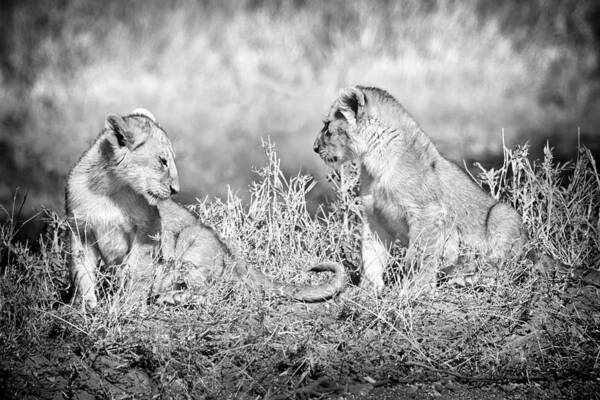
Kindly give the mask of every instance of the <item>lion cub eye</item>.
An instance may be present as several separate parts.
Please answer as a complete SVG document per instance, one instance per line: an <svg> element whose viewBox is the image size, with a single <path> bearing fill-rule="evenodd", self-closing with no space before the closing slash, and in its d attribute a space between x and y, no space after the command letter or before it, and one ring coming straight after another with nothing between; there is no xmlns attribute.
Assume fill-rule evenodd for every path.
<svg viewBox="0 0 600 400"><path fill-rule="evenodd" d="M161 156L162 157L159 157L160 162L162 166L166 167L168 166L168 162L166 158Z"/></svg>

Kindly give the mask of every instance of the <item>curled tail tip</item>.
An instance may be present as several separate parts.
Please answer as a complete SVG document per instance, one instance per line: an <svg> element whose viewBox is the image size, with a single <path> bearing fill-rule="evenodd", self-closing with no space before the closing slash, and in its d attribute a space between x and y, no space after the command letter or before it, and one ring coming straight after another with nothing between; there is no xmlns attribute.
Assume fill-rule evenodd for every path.
<svg viewBox="0 0 600 400"><path fill-rule="evenodd" d="M295 288L292 297L299 301L310 302L318 302L325 301L334 297L344 289L346 282L346 273L344 267L339 263L329 262L325 262L312 266L309 270L313 272L330 272L334 273L334 277L327 283L321 285L303 288L299 290Z"/></svg>
<svg viewBox="0 0 600 400"><path fill-rule="evenodd" d="M345 269L344 268L340 263L332 262L324 262L315 265L310 268L309 271L314 272L333 272L337 274L345 273Z"/></svg>

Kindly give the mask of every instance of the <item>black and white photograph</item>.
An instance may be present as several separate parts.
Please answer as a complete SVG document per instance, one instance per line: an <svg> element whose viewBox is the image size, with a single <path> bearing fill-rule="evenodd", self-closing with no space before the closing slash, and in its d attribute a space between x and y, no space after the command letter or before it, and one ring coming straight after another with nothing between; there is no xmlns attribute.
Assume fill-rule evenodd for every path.
<svg viewBox="0 0 600 400"><path fill-rule="evenodd" d="M591 0L0 0L0 399L53 400L206 399L281 400L506 399L600 399L600 1Z"/></svg>

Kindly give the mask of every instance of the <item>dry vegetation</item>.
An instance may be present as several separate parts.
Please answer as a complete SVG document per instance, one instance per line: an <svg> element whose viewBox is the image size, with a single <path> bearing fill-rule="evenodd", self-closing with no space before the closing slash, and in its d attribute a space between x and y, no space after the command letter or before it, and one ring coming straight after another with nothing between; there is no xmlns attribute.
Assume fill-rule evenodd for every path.
<svg viewBox="0 0 600 400"><path fill-rule="evenodd" d="M478 181L495 196L515 205L521 212L534 249L547 253L573 267L544 268L525 259L511 260L499 271L468 290L442 286L435 295L416 294L403 290L405 264L399 255L385 294L378 299L351 286L336 300L314 305L293 303L251 290L229 278L206 289L203 303L176 307L130 304L105 283L99 311L88 315L61 302L61 293L67 284L62 219L51 211L49 228L36 244L19 245L10 240L19 226L2 224L0 252L5 262L0 277L0 391L7 398L152 398L263 399L352 398L430 398L442 394L446 398L592 398L598 395L600 340L600 305L598 297L600 258L600 177L590 153L582 146L574 163L556 164L549 148L543 161L531 164L526 157L529 148L504 149L504 165L498 170L482 170ZM232 192L225 201L206 199L191 206L202 220L216 227L250 264L277 278L299 283L313 279L303 270L320 259L342 260L351 270L356 264L357 241L354 235L360 207L353 199L352 179L331 178L338 188L338 201L316 219L306 212L306 194L314 185L307 175L285 180L275 151L266 143L267 165L256 173L246 204Z"/></svg>
<svg viewBox="0 0 600 400"><path fill-rule="evenodd" d="M18 185L29 189L30 204L52 206L43 213L49 228L32 243L17 242L26 210L19 196L0 218L0 352L0 398L90 399L95 398L205 398L209 399L406 398L591 398L600 396L600 310L598 290L600 263L600 179L591 153L579 145L576 161L565 164L555 161L550 149L504 146L499 135L503 128L507 145L557 133L574 139L577 131L596 133L599 98L597 40L589 20L595 1L378 1L102 1L24 1L0 4L0 203L6 205ZM359 265L357 231L361 220L352 167L329 177L338 199L329 204L321 203L323 184L295 171L313 172L322 183L324 167L310 149L323 114L341 86L359 83L380 86L394 94L421 123L444 153L461 160L504 151L504 164L496 170L480 168L477 180L494 196L515 205L522 214L532 250L546 253L570 266L550 269L523 259L511 260L498 273L465 290L442 286L436 295L419 295L403 290L411 266L404 263L402 249L393 249L397 260L387 276L388 290L378 299L351 286L336 300L314 305L294 303L251 290L228 278L201 293L204 302L177 307L130 304L107 270L100 290L101 308L89 315L62 303L68 283L62 213L62 176L99 130L107 112L123 113L143 105L154 113L173 139L183 187L192 208L204 222L216 227L240 256L275 278L302 283L316 279L304 270L319 260L343 261L353 282ZM245 173L262 158L259 138L270 136L279 145L280 161L267 143L267 165L252 175ZM529 150L544 157L532 164Z"/></svg>

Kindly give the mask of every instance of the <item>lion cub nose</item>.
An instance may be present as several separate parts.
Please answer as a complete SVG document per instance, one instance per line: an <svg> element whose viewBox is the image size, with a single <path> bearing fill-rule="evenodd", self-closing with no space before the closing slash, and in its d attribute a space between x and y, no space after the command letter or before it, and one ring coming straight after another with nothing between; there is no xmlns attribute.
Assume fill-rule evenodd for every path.
<svg viewBox="0 0 600 400"><path fill-rule="evenodd" d="M313 144L313 149L315 153L319 153L319 145L315 140L314 146Z"/></svg>
<svg viewBox="0 0 600 400"><path fill-rule="evenodd" d="M179 184L177 182L170 184L170 189L171 195L173 195L177 194L180 190Z"/></svg>

